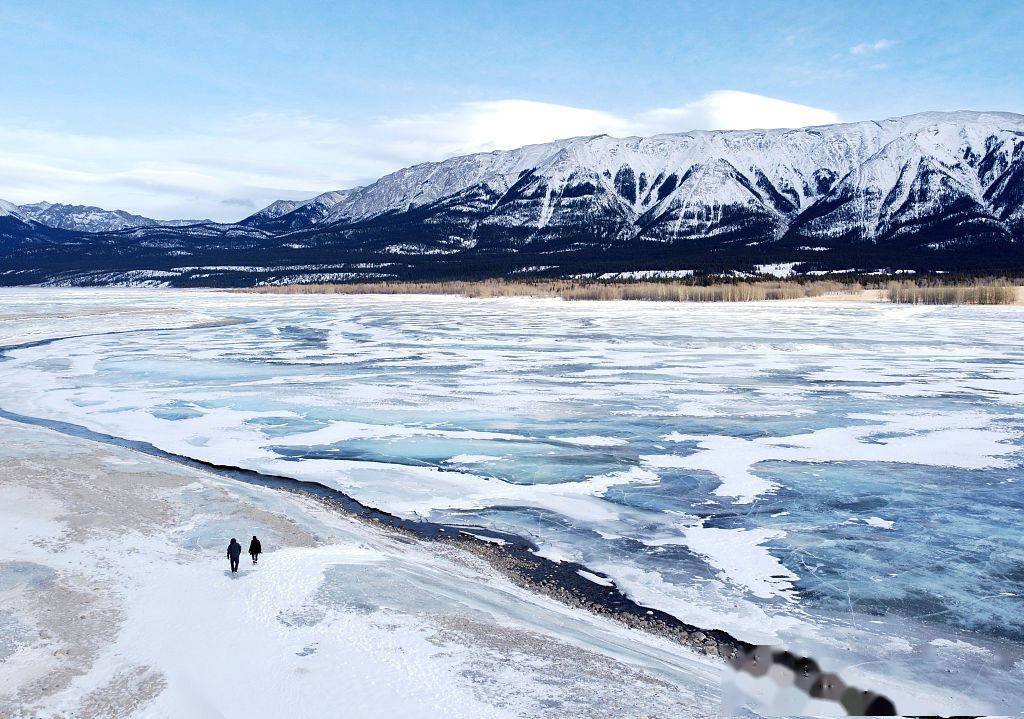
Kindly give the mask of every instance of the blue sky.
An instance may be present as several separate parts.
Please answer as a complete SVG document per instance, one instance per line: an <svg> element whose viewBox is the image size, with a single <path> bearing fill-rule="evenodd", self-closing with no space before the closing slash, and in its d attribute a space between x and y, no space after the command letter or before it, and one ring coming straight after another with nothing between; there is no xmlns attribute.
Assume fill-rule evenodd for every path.
<svg viewBox="0 0 1024 719"><path fill-rule="evenodd" d="M618 134L785 125L885 117L933 109L985 109L1024 112L1024 4L1002 2L755 2L715 3L452 2L284 3L253 9L248 2L6 2L0 5L0 57L4 79L0 118L0 197L19 203L43 199L114 206L158 216L203 216L236 220L277 197L301 197L366 181L410 163L577 134Z"/></svg>

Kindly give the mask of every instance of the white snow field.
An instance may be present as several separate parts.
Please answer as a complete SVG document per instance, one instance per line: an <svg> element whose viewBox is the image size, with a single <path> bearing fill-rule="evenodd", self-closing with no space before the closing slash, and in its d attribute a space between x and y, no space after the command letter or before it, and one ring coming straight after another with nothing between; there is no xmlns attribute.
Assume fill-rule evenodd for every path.
<svg viewBox="0 0 1024 719"><path fill-rule="evenodd" d="M198 460L321 483L392 514L523 536L545 557L582 563L579 576L692 624L810 656L848 682L887 694L903 714L1013 714L1024 678L1024 536L1019 532L1024 421L1024 309L1017 307L919 307L825 301L703 304L393 296L274 296L174 290L21 289L0 291L0 346L11 347L0 361L0 410L30 418L61 421ZM126 609L109 636L124 665L93 661L87 674L39 705L54 711L84 701L125 671L153 688L143 712L171 712L188 688L228 717L248 699L220 695L219 672L233 672L256 688L248 716L289 704L365 696L365 715L408 704L406 715L692 716L743 705L743 678L721 689L718 666L667 642L520 590L485 565L428 542L399 541L300 498L186 470L159 459L132 458L215 488L222 499L182 498L156 538L130 523L105 531L99 563L91 542L65 544L67 507L59 493L17 512L38 522L41 543L14 537L0 546L0 559L69 572L63 560L117 574L110 582L126 608L146 596L156 615ZM224 520L233 496L244 513L269 512L306 539L273 537L266 564L233 581L223 575L226 538L255 533ZM298 676L252 681L232 659L252 654ZM837 706L781 694L772 706L787 713L827 713ZM133 631L174 626L172 645L150 652ZM51 455L82 444L36 428ZM433 613L484 623L453 634ZM26 570L1 586L17 592L41 570ZM231 619L210 619L213 607L238 601ZM99 445L79 453L120 456L127 451ZM495 645L496 626L525 631ZM0 636L26 636L15 617ZM351 648L371 646L382 667ZM631 693L622 684L640 681L654 688ZM135 547L141 562L110 549ZM572 665L579 656L609 670ZM171 561L157 561L162 546L172 546ZM2 670L27 654L16 647ZM298 704L309 716L327 704ZM210 668L190 679L192 661ZM232 587L253 587L242 599Z"/></svg>
<svg viewBox="0 0 1024 719"><path fill-rule="evenodd" d="M668 642L520 589L472 556L376 531L310 499L235 482L130 451L0 419L0 716L151 717L361 717L716 716L722 667ZM256 567L244 556L239 574L231 576L223 554L228 537L237 536L244 545L254 532L266 550Z"/></svg>

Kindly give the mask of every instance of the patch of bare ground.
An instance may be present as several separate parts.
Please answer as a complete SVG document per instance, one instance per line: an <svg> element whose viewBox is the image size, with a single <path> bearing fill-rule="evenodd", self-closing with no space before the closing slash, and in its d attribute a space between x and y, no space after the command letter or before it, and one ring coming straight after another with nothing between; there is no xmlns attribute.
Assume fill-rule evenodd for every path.
<svg viewBox="0 0 1024 719"><path fill-rule="evenodd" d="M116 674L102 686L90 692L84 696L74 716L84 719L111 719L133 715L158 696L166 686L166 680L162 674L147 666L136 666Z"/></svg>
<svg viewBox="0 0 1024 719"><path fill-rule="evenodd" d="M31 588L19 587L4 593L6 609L35 629L35 642L26 650L38 657L32 672L9 691L0 692L0 716L20 717L39 716L34 709L41 700L66 690L74 679L86 673L95 660L101 648L115 639L121 616L120 611L108 588L70 572L62 572L53 579Z"/></svg>

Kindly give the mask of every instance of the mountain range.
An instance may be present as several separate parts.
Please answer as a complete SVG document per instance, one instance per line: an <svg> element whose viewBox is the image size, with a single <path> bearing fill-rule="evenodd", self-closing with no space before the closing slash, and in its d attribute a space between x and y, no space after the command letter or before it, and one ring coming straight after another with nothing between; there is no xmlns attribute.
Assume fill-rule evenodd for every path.
<svg viewBox="0 0 1024 719"><path fill-rule="evenodd" d="M138 227L169 226L183 226L213 222L210 220L157 220L119 210L106 210L95 206L73 205L47 202L45 201L17 206L0 199L0 208L24 221L32 221L51 228L90 233L108 232Z"/></svg>
<svg viewBox="0 0 1024 719"><path fill-rule="evenodd" d="M505 151L474 154L405 168L364 186L328 192L304 201L280 200L235 224L200 221L160 222L122 212L42 203L18 206L0 202L0 283L231 285L371 279L426 279L510 276L619 276L623 273L800 274L895 272L1024 273L1024 115L960 111L787 130L698 131L641 138L579 137Z"/></svg>

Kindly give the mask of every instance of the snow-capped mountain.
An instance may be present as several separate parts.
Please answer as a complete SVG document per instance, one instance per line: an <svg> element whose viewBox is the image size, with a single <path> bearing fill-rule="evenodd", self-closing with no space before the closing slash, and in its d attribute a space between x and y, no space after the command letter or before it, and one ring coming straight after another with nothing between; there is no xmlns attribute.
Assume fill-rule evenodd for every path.
<svg viewBox="0 0 1024 719"><path fill-rule="evenodd" d="M332 191L321 194L311 199L299 201L287 200L279 200L238 223L244 226L278 230L294 230L306 228L320 223L329 216L331 210L360 188L347 190Z"/></svg>
<svg viewBox="0 0 1024 719"><path fill-rule="evenodd" d="M923 113L879 122L862 122L799 129L685 133L644 138L584 137L499 152L472 155L403 169L367 186L316 198L327 211L304 217L305 204L272 215L292 229L364 221L389 213L404 213L444 201L441 215L468 210L479 217L468 225L490 237L496 228L508 228L520 242L536 241L586 222L599 236L618 239L643 238L667 242L743 232L762 240L780 239L792 229L811 238L827 239L852 233L861 239L883 240L931 217L936 220L954 205L969 223L1003 235L1020 228L1020 208L1011 201L1020 191L1020 165L1024 116L1005 113ZM264 227L256 214L245 223ZM277 202L263 213L286 209Z"/></svg>
<svg viewBox="0 0 1024 719"><path fill-rule="evenodd" d="M0 244L5 240L11 243L21 244L26 241L34 241L46 236L51 229L33 220L24 213L19 206L4 200L0 199Z"/></svg>
<svg viewBox="0 0 1024 719"><path fill-rule="evenodd" d="M793 272L902 270L1024 273L1024 116L1009 113L952 112L788 130L700 131L641 138L581 137L504 151L468 155L401 169L365 186L325 193L306 201L280 200L235 225L203 224L184 228L143 226L95 234L91 240L53 243L30 260L18 260L29 278L46 277L45 261L88 272L105 282L118 267L157 272L170 283L241 284L268 281L320 281L344 279L568 275L643 272L758 272L761 267L784 267Z"/></svg>
<svg viewBox="0 0 1024 719"><path fill-rule="evenodd" d="M5 200L0 199L0 217L11 217L20 221L26 221L25 217L21 212L18 206Z"/></svg>
<svg viewBox="0 0 1024 719"><path fill-rule="evenodd" d="M119 210L106 210L98 207L44 202L22 205L17 208L23 217L33 220L48 227L92 233L116 231L136 227L171 226L183 226L210 221L206 220L157 220Z"/></svg>

